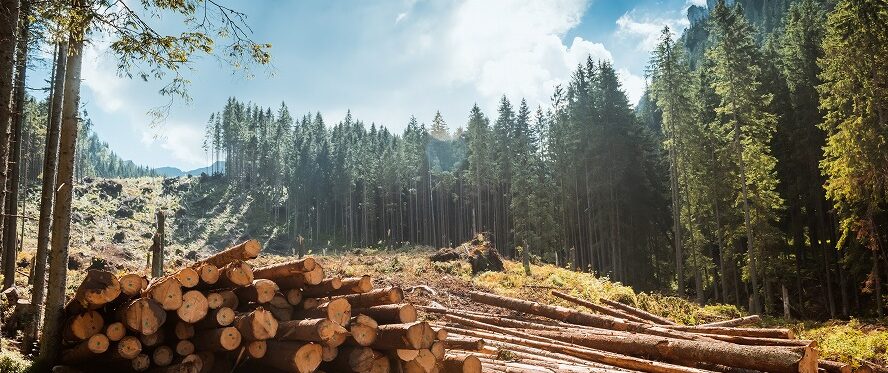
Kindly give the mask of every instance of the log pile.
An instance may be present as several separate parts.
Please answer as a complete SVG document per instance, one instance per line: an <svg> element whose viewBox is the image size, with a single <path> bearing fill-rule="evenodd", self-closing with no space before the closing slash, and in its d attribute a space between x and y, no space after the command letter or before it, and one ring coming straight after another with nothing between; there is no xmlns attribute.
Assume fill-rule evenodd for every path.
<svg viewBox="0 0 888 373"><path fill-rule="evenodd" d="M65 307L64 350L54 371L109 372L221 372L265 370L271 372L438 372L455 363L445 359L444 341L447 331L417 320L416 307L404 301L403 291L398 287L375 288L369 276L346 278L325 275L323 266L310 257L255 268L247 262L259 256L260 244L252 239L167 275L149 280L143 276L127 274L119 277L107 271L90 270Z"/></svg>
<svg viewBox="0 0 888 373"><path fill-rule="evenodd" d="M695 326L685 326L625 304L604 300L592 302L553 290L553 295L577 305L574 309L474 291L467 297L488 312L447 308L429 298L426 306L415 306L404 300L404 292L397 286L375 288L369 276L343 278L326 275L322 265L310 257L255 268L249 261L260 255L257 241L248 241L161 277L150 279L137 275L116 276L106 271L89 271L67 305L63 342L65 346L57 371L112 372L136 371L141 372L391 372L424 373L485 372L552 373L611 372L694 373L716 372L847 373L851 366L818 359L816 342L796 339L791 330L744 327L760 320L755 316ZM433 321L418 321L418 310Z"/></svg>

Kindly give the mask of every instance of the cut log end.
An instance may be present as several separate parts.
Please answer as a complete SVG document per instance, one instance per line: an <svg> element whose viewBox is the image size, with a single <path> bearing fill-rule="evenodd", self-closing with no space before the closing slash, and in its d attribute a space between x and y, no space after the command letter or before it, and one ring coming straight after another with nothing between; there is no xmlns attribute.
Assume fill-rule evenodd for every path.
<svg viewBox="0 0 888 373"><path fill-rule="evenodd" d="M183 321L190 323L196 322L204 318L207 314L209 308L207 299L200 291L194 290L190 290L184 294L181 306L176 311L179 318Z"/></svg>

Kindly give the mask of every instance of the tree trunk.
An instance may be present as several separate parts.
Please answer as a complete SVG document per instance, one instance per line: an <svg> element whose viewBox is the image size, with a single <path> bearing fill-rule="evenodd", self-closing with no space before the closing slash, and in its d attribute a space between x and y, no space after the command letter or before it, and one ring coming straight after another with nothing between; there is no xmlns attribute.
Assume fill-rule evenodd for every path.
<svg viewBox="0 0 888 373"><path fill-rule="evenodd" d="M41 341L40 361L47 365L58 357L60 345L60 325L65 297L67 274L68 248L70 237L70 226L73 176L78 125L78 110L79 106L83 39L87 30L74 28L69 41L70 51L67 61L63 110L63 117L60 130L59 164L56 178L59 184L56 194L56 206L53 217L52 251L50 257L50 268L44 325L44 335Z"/></svg>
<svg viewBox="0 0 888 373"><path fill-rule="evenodd" d="M57 158L59 147L59 132L62 116L62 106L68 48L67 42L62 42L58 44L56 53L54 77L52 82L51 105L44 156L40 208L36 253L32 264L34 269L33 278L32 304L35 305L35 320L30 329L32 340L36 340L37 334L42 324L42 317L46 285L46 268L51 227L57 164Z"/></svg>
<svg viewBox="0 0 888 373"><path fill-rule="evenodd" d="M4 221L3 232L4 247L12 253L10 257L15 261L18 246L16 234L18 219L18 198L21 157L21 147L22 129L25 123L25 92L28 52L30 21L30 0L21 0L19 19L19 31L16 50L17 55L14 94L14 108L11 121L11 133L8 170L6 205L7 217ZM15 275L13 266L13 272L4 272L4 290L14 284ZM11 267L7 263L4 271Z"/></svg>
<svg viewBox="0 0 888 373"><path fill-rule="evenodd" d="M159 277L163 276L164 255L165 237L165 213L162 211L157 211L156 216L156 222L157 226L152 247L151 276L154 277Z"/></svg>
<svg viewBox="0 0 888 373"><path fill-rule="evenodd" d="M0 83L0 184L4 189L0 194L0 212L5 212L5 187L7 183L7 167L9 151L9 130L12 124L13 116L13 96L14 92L13 81L15 66L15 53L16 39L19 11L19 0L3 0L0 4L0 44ZM2 291L14 285L15 263L15 249L4 245L2 249L2 272L4 276ZM5 214L0 214L0 226L3 226Z"/></svg>

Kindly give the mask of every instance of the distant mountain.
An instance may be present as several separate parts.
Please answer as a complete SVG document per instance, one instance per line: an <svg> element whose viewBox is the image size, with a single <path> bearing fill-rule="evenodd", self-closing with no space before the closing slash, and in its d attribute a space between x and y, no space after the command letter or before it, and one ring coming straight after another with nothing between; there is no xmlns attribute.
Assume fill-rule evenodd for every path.
<svg viewBox="0 0 888 373"><path fill-rule="evenodd" d="M162 167L153 169L154 173L160 176L169 177L176 177L189 175L198 176L202 173L210 174L214 172L224 172L225 168L225 161L217 161L212 165L187 171L184 171L175 167Z"/></svg>

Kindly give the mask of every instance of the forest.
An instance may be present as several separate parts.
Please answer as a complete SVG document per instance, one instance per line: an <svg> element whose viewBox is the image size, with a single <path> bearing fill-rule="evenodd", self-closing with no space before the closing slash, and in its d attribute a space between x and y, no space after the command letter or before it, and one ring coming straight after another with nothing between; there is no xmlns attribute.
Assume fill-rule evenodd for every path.
<svg viewBox="0 0 888 373"><path fill-rule="evenodd" d="M629 102L613 62L589 58L578 65L545 105L530 104L524 98L502 96L494 113L473 105L462 118L409 118L401 134L388 130L404 124L365 122L350 112L343 118L326 118L317 110L293 115L287 103L253 103L249 98L231 97L207 119L203 149L217 167L196 183L223 183L229 193L253 200L273 216L275 236L256 239L295 242L301 253L324 248L409 249L455 247L483 232L505 258L536 265L545 263L595 275L645 291L667 294L704 304L731 304L755 314L811 319L884 316L888 211L888 0L713 0L688 8L689 27L682 31L665 28L648 62L645 93L639 102ZM33 257L25 261L30 309L21 345L38 345L37 366L54 363L62 350L72 220L75 186L91 179L157 176L150 168L120 159L95 133L80 98L84 46L106 38L121 77L163 82L159 95L188 102L190 62L199 55L212 55L236 71L271 63L270 44L254 41L245 14L213 0L131 2L0 0L0 195L3 290L15 289L25 219L37 224ZM47 87L27 87L35 58L52 50ZM168 34L153 28L151 22L171 13L186 31ZM39 192L36 213L23 202Z"/></svg>
<svg viewBox="0 0 888 373"><path fill-rule="evenodd" d="M350 114L331 124L319 112L293 116L285 103L266 108L234 97L208 119L203 147L213 161L225 160L226 183L272 208L287 240L302 238L308 247L356 247L422 244L437 247L458 245L477 232L487 232L504 255L524 260L547 262L600 274L640 289L667 291L705 303L714 300L768 313L813 317L882 314L881 281L884 276L885 215L885 89L886 55L884 17L888 16L884 1L796 2L719 1L707 9L691 7L692 25L679 38L666 28L649 62L649 88L639 104L629 103L610 62L589 60L575 69L568 84L558 88L549 106L535 107L503 97L496 113L484 113L476 104L464 118L443 119L439 112L428 124L412 117L402 134L391 133L385 126L364 122Z"/></svg>

